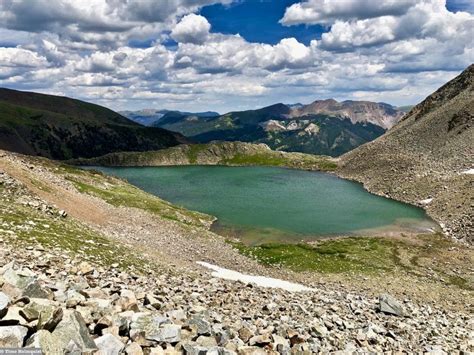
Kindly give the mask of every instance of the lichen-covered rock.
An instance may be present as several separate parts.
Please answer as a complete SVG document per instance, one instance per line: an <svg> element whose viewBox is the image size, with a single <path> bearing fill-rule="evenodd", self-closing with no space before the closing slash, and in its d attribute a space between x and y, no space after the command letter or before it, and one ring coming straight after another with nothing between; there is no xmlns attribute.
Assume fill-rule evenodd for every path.
<svg viewBox="0 0 474 355"><path fill-rule="evenodd" d="M41 349L44 354L59 354L63 353L63 348L61 340L58 336L53 334L46 330L42 329L31 336L26 343L26 347L31 348L37 348Z"/></svg>
<svg viewBox="0 0 474 355"><path fill-rule="evenodd" d="M32 298L26 306L21 309L20 314L29 322L36 320L40 317L40 314L43 314L43 319L48 318L52 316L54 310L54 306L50 300L39 298Z"/></svg>
<svg viewBox="0 0 474 355"><path fill-rule="evenodd" d="M43 288L36 280L32 282L31 282L27 285L23 291L22 296L25 296L31 298L40 298L51 299L53 296L51 291Z"/></svg>
<svg viewBox="0 0 474 355"><path fill-rule="evenodd" d="M200 335L210 335L211 333L211 327L210 323L201 316L198 315L193 317L189 320L189 324L191 325L195 325L197 328L197 333Z"/></svg>

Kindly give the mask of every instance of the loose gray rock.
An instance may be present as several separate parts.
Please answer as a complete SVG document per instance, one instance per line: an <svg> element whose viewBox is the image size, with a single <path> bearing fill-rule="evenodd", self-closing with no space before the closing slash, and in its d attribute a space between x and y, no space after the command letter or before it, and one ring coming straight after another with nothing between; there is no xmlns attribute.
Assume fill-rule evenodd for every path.
<svg viewBox="0 0 474 355"><path fill-rule="evenodd" d="M211 327L210 323L200 316L195 316L189 320L189 324L191 325L195 325L197 328L197 333L200 335L210 335L211 333Z"/></svg>
<svg viewBox="0 0 474 355"><path fill-rule="evenodd" d="M31 299L29 303L25 307L20 310L20 314L28 321L37 320L40 316L40 314L43 314L43 318L49 318L53 313L54 307L49 300L44 299L40 298L34 298L36 299Z"/></svg>
<svg viewBox="0 0 474 355"><path fill-rule="evenodd" d="M34 282L29 283L23 291L22 296L25 296L31 298L43 298L48 299L52 297L52 293L47 291L47 290L42 288L40 284L36 281L32 281Z"/></svg>
<svg viewBox="0 0 474 355"><path fill-rule="evenodd" d="M387 294L382 294L384 295L379 296L379 306L378 310L383 313L388 314L399 316L403 316L405 315L405 311L403 307L396 299L391 296Z"/></svg>
<svg viewBox="0 0 474 355"><path fill-rule="evenodd" d="M151 340L154 340L159 342L176 343L180 341L181 339L181 326L172 324L166 324L155 333L154 334L150 334L147 338Z"/></svg>
<svg viewBox="0 0 474 355"><path fill-rule="evenodd" d="M154 316L148 313L143 312L133 314L130 326L130 337L133 339L141 334L143 334L145 338L151 340L162 341L163 335L163 331L162 326L171 323L169 319L159 316Z"/></svg>
<svg viewBox="0 0 474 355"><path fill-rule="evenodd" d="M56 336L61 339L61 346L64 348L69 347L71 342L75 344L83 352L87 351L91 351L96 349L96 345L90 335L86 324L83 318L79 312L74 311L64 316L62 320L57 326L53 333Z"/></svg>
<svg viewBox="0 0 474 355"><path fill-rule="evenodd" d="M44 329L49 331L52 332L61 321L63 317L63 309L59 307L59 308L55 309L51 315L41 312L38 321L38 326L36 326L40 329Z"/></svg>
<svg viewBox="0 0 474 355"><path fill-rule="evenodd" d="M111 355L119 355L124 348L124 345L120 339L119 339L115 336L111 334L106 334L94 340L97 347L102 354Z"/></svg>
<svg viewBox="0 0 474 355"><path fill-rule="evenodd" d="M13 264L9 264L11 265L4 271L3 276L4 281L20 289L25 289L27 285L35 280L35 274L28 269L18 270L14 270Z"/></svg>
<svg viewBox="0 0 474 355"><path fill-rule="evenodd" d="M63 353L63 349L61 344L61 340L55 335L46 330L40 330L34 334L26 343L26 347L31 348L40 348L44 354L59 354Z"/></svg>

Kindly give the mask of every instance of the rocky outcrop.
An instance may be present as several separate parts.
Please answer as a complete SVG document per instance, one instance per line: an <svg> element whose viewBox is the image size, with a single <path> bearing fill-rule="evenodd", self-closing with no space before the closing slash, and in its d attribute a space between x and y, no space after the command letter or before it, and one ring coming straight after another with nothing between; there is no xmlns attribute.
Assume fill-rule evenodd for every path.
<svg viewBox="0 0 474 355"><path fill-rule="evenodd" d="M472 217L474 215L473 174L466 173L474 166L474 132L472 114L474 110L474 64L465 71L414 107L402 121L378 139L342 156L338 172L341 176L361 181L369 191L421 206L443 227L445 233L463 241L474 242L474 227Z"/></svg>
<svg viewBox="0 0 474 355"><path fill-rule="evenodd" d="M264 144L257 144L238 142L214 142L208 144L182 145L163 150L139 153L134 152L130 152L110 154L100 157L91 159L78 159L69 161L69 163L80 165L125 166L161 166L184 165L227 165L231 166L254 165L283 166L312 170L333 170L336 166L333 159L325 156L317 156L301 153L293 153L274 151Z"/></svg>

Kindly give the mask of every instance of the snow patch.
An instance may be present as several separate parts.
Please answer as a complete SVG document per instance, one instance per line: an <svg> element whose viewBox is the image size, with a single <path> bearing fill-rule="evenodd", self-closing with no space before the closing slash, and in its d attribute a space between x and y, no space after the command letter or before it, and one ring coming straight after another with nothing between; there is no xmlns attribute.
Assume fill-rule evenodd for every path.
<svg viewBox="0 0 474 355"><path fill-rule="evenodd" d="M427 198L429 199L420 200L419 203L423 205L425 205L430 204L433 200L433 198Z"/></svg>
<svg viewBox="0 0 474 355"><path fill-rule="evenodd" d="M472 168L461 172L461 174L470 174L470 175L474 174L474 168Z"/></svg>
<svg viewBox="0 0 474 355"><path fill-rule="evenodd" d="M200 262L199 260L198 264L207 268L213 270L212 276L223 279L235 281L240 281L246 283L252 283L258 285L256 286L271 288L277 288L292 292L311 291L315 290L300 284L293 283L286 281L278 279L261 276L257 276L245 274L232 270L223 268L206 262Z"/></svg>

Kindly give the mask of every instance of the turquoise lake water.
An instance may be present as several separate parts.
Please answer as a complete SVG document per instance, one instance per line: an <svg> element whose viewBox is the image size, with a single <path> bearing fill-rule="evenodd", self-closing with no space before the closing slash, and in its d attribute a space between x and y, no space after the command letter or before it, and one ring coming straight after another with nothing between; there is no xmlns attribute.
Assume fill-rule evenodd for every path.
<svg viewBox="0 0 474 355"><path fill-rule="evenodd" d="M279 241L290 242L342 235L380 235L405 232L424 232L436 228L436 224L430 220L422 209L368 193L360 184L339 178L330 174L271 167L178 166L180 167L143 167L125 168L93 167L108 174L124 178L137 187L166 200L189 209L207 213L217 217L218 221L213 228L219 233L237 237L250 244Z"/></svg>

